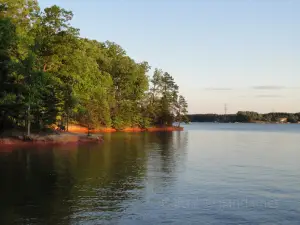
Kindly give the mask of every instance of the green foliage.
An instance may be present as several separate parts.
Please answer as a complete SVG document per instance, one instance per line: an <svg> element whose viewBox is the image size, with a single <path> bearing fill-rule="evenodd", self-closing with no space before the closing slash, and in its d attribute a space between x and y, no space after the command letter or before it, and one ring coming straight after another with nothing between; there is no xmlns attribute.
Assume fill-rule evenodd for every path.
<svg viewBox="0 0 300 225"><path fill-rule="evenodd" d="M181 94L178 99L177 105L175 106L177 106L176 121L178 122L178 126L180 126L181 122L183 122L188 123L189 121L188 116L187 118L188 109L187 111L188 105L188 104L185 99Z"/></svg>
<svg viewBox="0 0 300 225"><path fill-rule="evenodd" d="M187 104L182 96L178 98L178 87L170 74L156 69L151 80L147 74L150 68L147 62L136 62L128 56L122 47L109 41L103 43L93 40L84 39L79 37L79 30L70 25L74 13L54 5L41 11L36 0L0 0L0 104L0 130L5 129L8 125L27 128L29 135L31 126L40 129L51 124L67 124L72 121L82 124L90 129L102 126L108 127L112 126L118 129L122 129L126 127L148 127L154 125L171 125L176 120L185 121Z"/></svg>
<svg viewBox="0 0 300 225"><path fill-rule="evenodd" d="M152 79L150 81L150 92L146 96L147 102L148 100L148 105L145 107L148 112L147 115L151 120L154 125L167 126L171 126L175 121L179 121L179 126L181 122L188 122L186 115L187 113L187 103L183 96L178 97L179 89L178 85L175 82L173 77L168 73L158 69L155 69Z"/></svg>

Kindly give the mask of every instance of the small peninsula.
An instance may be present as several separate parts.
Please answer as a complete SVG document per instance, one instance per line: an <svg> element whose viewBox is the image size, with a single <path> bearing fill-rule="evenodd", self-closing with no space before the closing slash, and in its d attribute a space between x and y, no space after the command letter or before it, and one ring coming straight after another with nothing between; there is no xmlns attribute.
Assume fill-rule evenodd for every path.
<svg viewBox="0 0 300 225"><path fill-rule="evenodd" d="M30 1L25 10L18 10L24 8L23 2L9 1L0 5L0 22L2 33L0 37L0 62L1 66L0 75L0 132L3 141L8 136L4 133L11 130L23 133L19 139L32 140L56 141L61 139L58 134L52 134L46 138L42 138L40 134L46 129L64 131L68 132L79 131L83 133L123 131L127 132L144 131L163 131L182 130L179 123L187 121L187 102L179 91L179 87L169 73L157 68L149 76L150 66L146 61L134 61L121 46L111 41L101 42L81 37L78 29L70 25L74 16L72 12L55 5L41 10L37 1ZM78 135L68 135L66 133L62 135L67 139L77 141ZM173 128L173 122L178 122L179 126Z"/></svg>

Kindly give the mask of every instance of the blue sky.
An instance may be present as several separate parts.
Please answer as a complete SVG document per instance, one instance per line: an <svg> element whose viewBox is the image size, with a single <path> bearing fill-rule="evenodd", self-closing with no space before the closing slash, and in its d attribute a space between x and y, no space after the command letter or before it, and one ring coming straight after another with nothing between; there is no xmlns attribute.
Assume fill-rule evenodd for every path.
<svg viewBox="0 0 300 225"><path fill-rule="evenodd" d="M233 113L239 110L251 110L261 112L281 111L300 112L300 12L300 1L295 0L196 0L50 0L39 0L41 8L55 4L71 11L75 14L72 25L81 30L81 36L100 41L111 40L122 46L132 58L138 61L148 61L152 68L159 68L170 73L180 87L180 92L188 99L190 113L224 113L224 103L228 104L228 112Z"/></svg>

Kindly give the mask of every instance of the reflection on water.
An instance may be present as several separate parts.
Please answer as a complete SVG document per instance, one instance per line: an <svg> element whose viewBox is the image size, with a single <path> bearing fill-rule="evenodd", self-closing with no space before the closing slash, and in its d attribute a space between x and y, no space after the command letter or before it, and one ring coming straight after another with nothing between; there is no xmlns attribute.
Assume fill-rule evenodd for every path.
<svg viewBox="0 0 300 225"><path fill-rule="evenodd" d="M151 183L156 184L172 182L172 177L178 163L182 163L179 158L184 157L187 133L179 132L165 133L121 133L105 135L105 145L87 145L77 146L15 149L11 152L0 152L0 177L1 181L0 188L0 224L9 224L13 222L29 224L67 224L86 221L104 223L104 221L116 222L131 205L130 201L144 201L146 192L146 186ZM161 176L158 174L166 174Z"/></svg>
<svg viewBox="0 0 300 225"><path fill-rule="evenodd" d="M0 224L146 224L297 224L300 220L300 151L298 142L300 135L300 128L292 127L292 132L271 132L267 129L248 127L237 125L221 125L219 130L216 124L207 125L192 125L183 132L137 133L123 133L105 134L105 143L100 145L63 146L17 149L10 151L0 151Z"/></svg>

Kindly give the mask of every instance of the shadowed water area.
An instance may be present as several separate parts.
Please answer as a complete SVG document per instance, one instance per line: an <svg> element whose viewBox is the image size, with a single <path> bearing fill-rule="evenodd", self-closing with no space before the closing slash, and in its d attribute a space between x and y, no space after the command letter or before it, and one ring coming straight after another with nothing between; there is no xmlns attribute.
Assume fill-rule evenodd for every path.
<svg viewBox="0 0 300 225"><path fill-rule="evenodd" d="M0 224L126 224L232 224L284 224L291 225L300 223L300 125L252 124L196 124L187 125L184 132L126 133L104 134L104 144L81 145L77 146L17 147L13 149L0 149Z"/></svg>

